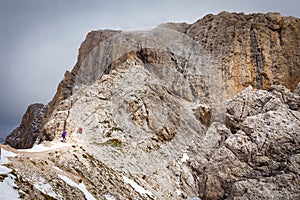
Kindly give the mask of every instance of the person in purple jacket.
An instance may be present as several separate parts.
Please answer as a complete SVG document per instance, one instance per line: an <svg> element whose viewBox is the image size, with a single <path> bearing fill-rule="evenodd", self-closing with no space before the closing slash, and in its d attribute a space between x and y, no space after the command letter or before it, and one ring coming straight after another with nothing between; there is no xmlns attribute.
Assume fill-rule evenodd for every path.
<svg viewBox="0 0 300 200"><path fill-rule="evenodd" d="M65 130L62 134L63 142L67 141L66 140L67 132Z"/></svg>

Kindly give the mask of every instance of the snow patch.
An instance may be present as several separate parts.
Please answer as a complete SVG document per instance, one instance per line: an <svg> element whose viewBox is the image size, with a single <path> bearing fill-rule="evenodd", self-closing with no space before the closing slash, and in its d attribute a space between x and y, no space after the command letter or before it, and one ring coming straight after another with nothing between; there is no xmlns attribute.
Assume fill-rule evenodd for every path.
<svg viewBox="0 0 300 200"><path fill-rule="evenodd" d="M54 198L61 198L61 196L56 194L54 190L50 184L48 183L44 183L46 182L44 178L40 177L38 180L38 182L34 183L34 187L39 190L45 194L46 194Z"/></svg>
<svg viewBox="0 0 300 200"><path fill-rule="evenodd" d="M17 188L17 184L16 186L14 179L16 178L11 174L9 174L12 170L2 165L9 163L8 157L14 157L18 155L14 153L1 148L0 149L1 153L0 162L0 174L7 174L7 177L1 182L0 183L0 199L11 200L20 199L19 196L19 195Z"/></svg>
<svg viewBox="0 0 300 200"><path fill-rule="evenodd" d="M58 111L57 114L66 113L67 115L69 111L67 110L61 110L63 111Z"/></svg>
<svg viewBox="0 0 300 200"><path fill-rule="evenodd" d="M20 149L17 151L26 152L40 152L49 151L60 148L68 146L72 146L71 145L70 143L56 142L58 143L55 143L50 146L46 146L43 144L36 145L34 146L30 149Z"/></svg>
<svg viewBox="0 0 300 200"><path fill-rule="evenodd" d="M12 170L4 166L1 166L0 164L0 174L7 174L11 172Z"/></svg>
<svg viewBox="0 0 300 200"><path fill-rule="evenodd" d="M51 120L46 123L48 124L53 124L55 121L55 119L51 119Z"/></svg>
<svg viewBox="0 0 300 200"><path fill-rule="evenodd" d="M125 176L123 176L123 178L124 182L129 184L134 189L139 193L140 193L140 195L144 196L148 197L147 196L153 199L155 199L155 198L151 191L145 189L139 185L134 181L130 179Z"/></svg>
<svg viewBox="0 0 300 200"><path fill-rule="evenodd" d="M187 153L184 153L181 159L181 160L177 163L182 164L188 160L189 160L189 155L188 157Z"/></svg>
<svg viewBox="0 0 300 200"><path fill-rule="evenodd" d="M190 197L192 198L188 198L187 200L202 200L198 197Z"/></svg>
<svg viewBox="0 0 300 200"><path fill-rule="evenodd" d="M17 186L14 181L14 177L10 174L2 181L4 182L0 182L0 199L11 200L20 199L19 197L18 190L16 190Z"/></svg>
<svg viewBox="0 0 300 200"><path fill-rule="evenodd" d="M84 184L82 183L78 184L73 181L69 178L63 175L58 174L59 177L63 180L69 185L73 187L76 187L84 193L87 200L96 200L90 193L86 188Z"/></svg>
<svg viewBox="0 0 300 200"><path fill-rule="evenodd" d="M8 157L15 157L18 155L14 153L1 148L1 155L0 162L1 166L3 164L7 164L9 162L7 158Z"/></svg>
<svg viewBox="0 0 300 200"><path fill-rule="evenodd" d="M106 200L116 200L115 197L109 194L105 194L104 196Z"/></svg>
<svg viewBox="0 0 300 200"><path fill-rule="evenodd" d="M182 191L178 189L176 189L175 192L178 196L182 195Z"/></svg>
<svg viewBox="0 0 300 200"><path fill-rule="evenodd" d="M61 172L63 172L63 170L55 166L53 166L53 168Z"/></svg>

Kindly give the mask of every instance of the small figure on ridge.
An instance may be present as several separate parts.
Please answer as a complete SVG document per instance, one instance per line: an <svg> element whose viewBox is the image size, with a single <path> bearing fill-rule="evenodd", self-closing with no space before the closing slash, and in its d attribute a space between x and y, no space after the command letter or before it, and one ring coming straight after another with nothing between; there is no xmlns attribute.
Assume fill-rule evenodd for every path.
<svg viewBox="0 0 300 200"><path fill-rule="evenodd" d="M81 127L79 127L77 132L78 134L82 134L83 128Z"/></svg>
<svg viewBox="0 0 300 200"><path fill-rule="evenodd" d="M62 138L63 138L62 142L66 142L66 140L67 132L65 130L62 134Z"/></svg>

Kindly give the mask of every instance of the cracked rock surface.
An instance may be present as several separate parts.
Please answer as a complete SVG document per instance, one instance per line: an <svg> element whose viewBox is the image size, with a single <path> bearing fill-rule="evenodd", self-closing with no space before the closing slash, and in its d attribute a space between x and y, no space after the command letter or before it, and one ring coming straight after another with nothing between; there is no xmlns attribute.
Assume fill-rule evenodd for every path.
<svg viewBox="0 0 300 200"><path fill-rule="evenodd" d="M30 148L38 138L47 146L60 146L61 131L68 131L66 146L42 152L19 152L6 146L2 147L18 154L5 165L13 170L9 174L14 177L22 198L27 199L46 199L51 197L55 199L82 199L86 196L80 189L67 183L60 177L67 176L78 185L82 183L94 198L99 199L242 199L300 199L300 179L299 175L300 159L300 75L299 48L300 20L293 17L283 17L277 13L257 14L248 15L223 12L217 15L208 15L192 24L180 23L171 23L163 24L151 32L126 32L107 30L91 31L79 49L78 61L73 70L65 73L64 79L59 83L56 95L46 108L40 105L39 109L44 109L37 115L29 109L24 118L24 127L30 126L32 117L38 119L34 131L27 129L22 137L14 137L11 146L21 140L27 147L15 146L17 148ZM49 193L38 186L50 183L53 193ZM83 128L82 134L76 133L79 127Z"/></svg>

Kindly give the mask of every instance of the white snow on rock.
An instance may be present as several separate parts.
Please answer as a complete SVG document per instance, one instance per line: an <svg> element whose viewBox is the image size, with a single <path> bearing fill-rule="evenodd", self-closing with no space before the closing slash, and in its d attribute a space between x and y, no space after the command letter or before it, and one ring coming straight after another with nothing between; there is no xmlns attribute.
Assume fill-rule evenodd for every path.
<svg viewBox="0 0 300 200"><path fill-rule="evenodd" d="M140 195L144 196L148 197L147 196L153 199L155 199L155 198L151 191L145 189L139 185L134 181L130 179L125 176L123 176L123 179L125 183L127 183L134 189L139 193L140 193Z"/></svg>
<svg viewBox="0 0 300 200"><path fill-rule="evenodd" d="M104 196L106 200L116 200L115 197L109 194L105 194Z"/></svg>
<svg viewBox="0 0 300 200"><path fill-rule="evenodd" d="M57 114L66 113L66 114L70 111L66 110L61 110L63 111L58 111Z"/></svg>
<svg viewBox="0 0 300 200"><path fill-rule="evenodd" d="M84 193L87 200L96 200L90 193L86 188L84 184L82 183L78 184L73 181L69 178L63 175L58 174L59 177L63 180L69 185L73 187L76 187Z"/></svg>
<svg viewBox="0 0 300 200"><path fill-rule="evenodd" d="M188 160L189 158L190 157L186 154L188 153L184 153L181 159L181 160L177 163L182 164Z"/></svg>
<svg viewBox="0 0 300 200"><path fill-rule="evenodd" d="M4 166L1 166L0 164L0 174L7 174L11 172L12 170Z"/></svg>
<svg viewBox="0 0 300 200"><path fill-rule="evenodd" d="M3 164L7 164L9 162L7 158L8 157L15 157L17 154L14 153L1 148L1 155L0 162L1 166Z"/></svg>
<svg viewBox="0 0 300 200"><path fill-rule="evenodd" d="M71 146L71 143L57 142L54 143L53 142L51 146L45 146L44 144L40 144L36 145L29 149L20 149L17 151L26 152L40 152L49 151L60 148L68 146Z"/></svg>
<svg viewBox="0 0 300 200"><path fill-rule="evenodd" d="M54 190L50 184L49 183L45 183L46 181L41 176L35 184L34 182L34 187L39 190L45 194L46 194L54 198L61 198L61 196L56 194Z"/></svg>
<svg viewBox="0 0 300 200"><path fill-rule="evenodd" d="M14 177L10 174L2 181L4 182L0 182L0 199L7 200L13 200L20 199L19 197L18 190L16 190L17 186L14 181Z"/></svg>
<svg viewBox="0 0 300 200"><path fill-rule="evenodd" d="M17 188L16 190L17 186L14 181L14 176L10 174L9 174L12 170L2 165L9 163L8 157L15 157L17 154L14 153L1 148L0 167L0 174L7 174L7 177L1 182L0 183L0 199L11 200L20 199L19 196L19 195Z"/></svg>
<svg viewBox="0 0 300 200"><path fill-rule="evenodd" d="M182 193L182 191L178 189L176 189L175 192L179 197Z"/></svg>
<svg viewBox="0 0 300 200"><path fill-rule="evenodd" d="M53 168L61 172L63 172L63 170L55 166L53 166Z"/></svg>

